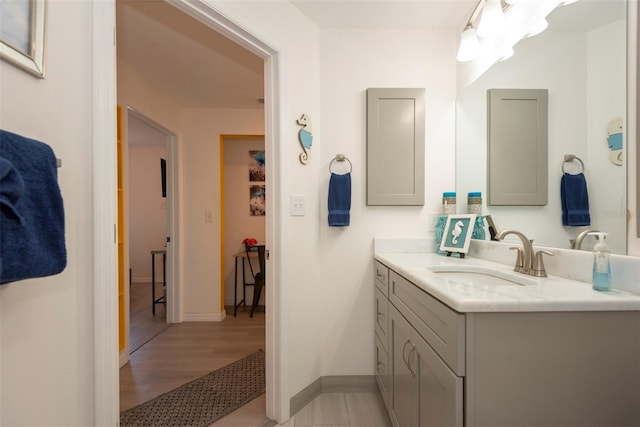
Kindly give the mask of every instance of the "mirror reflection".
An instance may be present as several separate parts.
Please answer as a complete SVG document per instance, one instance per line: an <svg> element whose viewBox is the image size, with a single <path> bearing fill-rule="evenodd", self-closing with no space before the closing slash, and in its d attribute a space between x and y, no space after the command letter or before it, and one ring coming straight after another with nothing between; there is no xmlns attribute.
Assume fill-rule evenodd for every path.
<svg viewBox="0 0 640 427"><path fill-rule="evenodd" d="M613 253L626 254L626 170L626 72L626 0L584 0L557 8L548 16L549 28L541 34L522 40L515 47L515 55L506 61L495 64L459 95L457 102L456 177L458 204L464 212L467 192L483 192L483 215L491 215L498 230L515 229L523 232L538 245L569 249L579 233L592 229L609 233L607 240ZM548 89L548 204L544 206L488 206L486 194L487 170L487 89ZM562 173L576 174L583 171L587 186L590 220L588 225L563 226L561 195ZM595 242L592 236L583 237L581 244L583 250L591 250ZM565 155L572 155L582 160L565 162ZM514 165L504 165L505 169L514 169ZM623 148L619 148L619 140L623 141ZM516 173L510 179L519 179Z"/></svg>

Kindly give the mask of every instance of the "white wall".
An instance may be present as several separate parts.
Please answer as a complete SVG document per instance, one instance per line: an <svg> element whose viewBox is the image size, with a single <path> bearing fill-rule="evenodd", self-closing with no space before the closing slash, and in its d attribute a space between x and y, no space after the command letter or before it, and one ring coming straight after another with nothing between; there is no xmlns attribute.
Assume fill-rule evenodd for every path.
<svg viewBox="0 0 640 427"><path fill-rule="evenodd" d="M85 426L93 424L94 355L93 350L93 236L92 147L92 6L91 2L49 1L47 5L46 27L45 80L39 80L0 60L0 127L48 143L62 161L62 168L57 172L64 202L68 264L62 273L53 277L23 281L0 286L0 426Z"/></svg>
<svg viewBox="0 0 640 427"><path fill-rule="evenodd" d="M232 138L226 137L224 145L224 215L225 219L224 228L224 284L225 288L224 301L226 306L232 306L234 302L235 274L235 259L231 256L239 251L244 251L244 247L241 242L246 238L255 238L261 245L266 243L265 216L251 216L249 210L249 190L251 185L265 185L265 182L250 182L248 173L249 151L264 151L264 138ZM237 300L242 300L242 263L239 258L237 267L238 273ZM246 287L246 303L251 305L253 298L253 287ZM247 283L253 283L247 259L245 262L245 275ZM258 271L259 266L258 259L253 259L252 266L254 273ZM264 304L265 296L264 291L260 299L260 304ZM266 164L266 170L268 174L268 158Z"/></svg>
<svg viewBox="0 0 640 427"><path fill-rule="evenodd" d="M167 151L165 147L129 146L128 151L129 164L128 173L129 190L127 194L129 217L128 225L130 264L132 275L132 282L150 282L152 277L150 251L164 249L167 232L166 222L167 216L167 199L162 197L160 158L167 159ZM156 281L161 280L162 274L162 265L159 255L156 260Z"/></svg>
<svg viewBox="0 0 640 427"><path fill-rule="evenodd" d="M304 310L314 310L319 322L322 353L322 375L373 374L373 317L372 313L373 290L372 239L376 236L425 236L430 233L426 213L439 210L441 193L454 185L455 36L455 31L383 30L327 30L320 32L321 103L322 107L321 121L315 125L322 130L322 156L314 158L320 166L316 190L306 196L318 200L319 214L318 268L320 275L316 284L321 304L311 304ZM417 87L426 89L426 202L424 207L366 206L366 90L370 87ZM327 227L328 165L336 153L344 153L353 163L351 225L344 229ZM306 237L297 238L301 244Z"/></svg>

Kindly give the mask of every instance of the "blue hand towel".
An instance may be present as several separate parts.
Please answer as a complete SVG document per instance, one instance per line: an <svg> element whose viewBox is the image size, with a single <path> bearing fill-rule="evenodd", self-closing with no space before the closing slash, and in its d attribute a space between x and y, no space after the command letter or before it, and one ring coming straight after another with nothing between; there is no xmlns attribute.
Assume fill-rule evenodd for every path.
<svg viewBox="0 0 640 427"><path fill-rule="evenodd" d="M63 202L57 180L57 162L53 151L48 145L4 130L0 130L0 284L31 278L48 276L60 273L66 266L67 261L65 239Z"/></svg>
<svg viewBox="0 0 640 427"><path fill-rule="evenodd" d="M331 173L329 185L328 202L328 220L329 226L336 227L340 227L349 226L350 222L351 190L351 175L348 173L341 175Z"/></svg>
<svg viewBox="0 0 640 427"><path fill-rule="evenodd" d="M590 225L589 201L588 196L586 179L583 173L573 174L564 173L561 180L562 223L563 226L586 226Z"/></svg>

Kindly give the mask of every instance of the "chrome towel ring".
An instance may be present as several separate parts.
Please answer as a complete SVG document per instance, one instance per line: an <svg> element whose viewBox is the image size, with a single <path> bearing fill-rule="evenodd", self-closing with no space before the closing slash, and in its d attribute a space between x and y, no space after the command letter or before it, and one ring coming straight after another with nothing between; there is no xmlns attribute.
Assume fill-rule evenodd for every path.
<svg viewBox="0 0 640 427"><path fill-rule="evenodd" d="M564 160L562 164L562 171L563 173L567 173L565 169L565 164L569 162L577 161L580 163L581 169L578 173L583 173L585 169L583 161L578 157L572 154L565 154L564 156Z"/></svg>
<svg viewBox="0 0 640 427"><path fill-rule="evenodd" d="M332 168L334 162L343 162L345 161L349 163L349 169L347 173L351 173L351 172L353 168L352 164L348 158L343 154L337 154L334 159L330 162L329 169L330 173L333 173Z"/></svg>

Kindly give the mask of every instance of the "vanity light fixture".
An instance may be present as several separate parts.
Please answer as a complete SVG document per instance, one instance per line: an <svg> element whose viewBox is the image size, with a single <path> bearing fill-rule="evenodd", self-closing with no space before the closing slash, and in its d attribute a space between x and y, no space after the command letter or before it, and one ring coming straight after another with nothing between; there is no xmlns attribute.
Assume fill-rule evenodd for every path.
<svg viewBox="0 0 640 427"><path fill-rule="evenodd" d="M483 0L484 3L482 9L482 13L477 28L477 35L480 37L491 37L503 33L506 25L506 20L503 11L501 0Z"/></svg>
<svg viewBox="0 0 640 427"><path fill-rule="evenodd" d="M479 57L481 53L481 47L476 31L471 24L467 24L467 25L461 36L460 44L456 59L461 62L471 61Z"/></svg>

